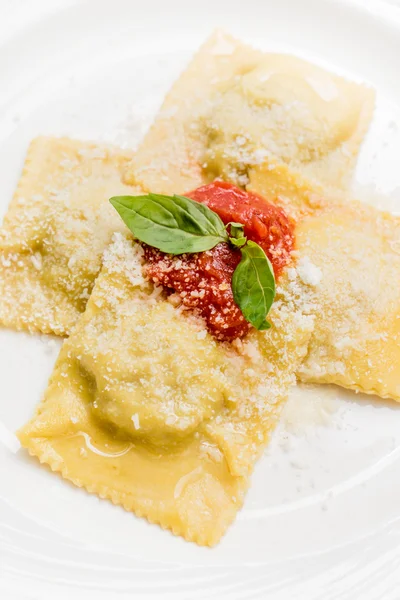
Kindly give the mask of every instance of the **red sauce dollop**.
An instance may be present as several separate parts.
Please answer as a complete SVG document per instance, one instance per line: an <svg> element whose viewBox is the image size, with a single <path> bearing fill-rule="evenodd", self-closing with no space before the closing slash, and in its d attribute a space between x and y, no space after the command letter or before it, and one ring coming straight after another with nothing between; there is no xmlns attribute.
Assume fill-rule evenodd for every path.
<svg viewBox="0 0 400 600"><path fill-rule="evenodd" d="M144 244L147 275L151 280L164 286L171 294L176 293L184 308L193 310L205 320L208 329L217 340L230 341L245 336L252 327L244 318L241 311L234 301L231 285L232 275L241 258L241 251L224 242L208 251L199 253L176 256L169 255ZM258 195L244 191L231 184L220 182L215 182L190 192L186 196L204 204L219 215L224 223L234 222L243 223L245 235L262 247L273 265L276 280L288 262L294 245L294 224L282 209L267 202Z"/></svg>

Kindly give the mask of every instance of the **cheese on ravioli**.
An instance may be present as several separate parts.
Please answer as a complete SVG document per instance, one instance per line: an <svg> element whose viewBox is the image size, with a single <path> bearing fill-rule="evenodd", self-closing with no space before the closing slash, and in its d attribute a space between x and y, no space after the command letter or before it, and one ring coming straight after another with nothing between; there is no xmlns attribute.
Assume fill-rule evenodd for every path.
<svg viewBox="0 0 400 600"><path fill-rule="evenodd" d="M250 173L250 189L278 202L297 219L296 240L298 262L303 261L299 273L307 283L318 279L319 285L314 288L315 327L311 337L307 355L298 370L298 376L302 382L333 383L358 391L400 401L400 306L399 284L400 274L400 219L344 196L327 194L322 188L312 184L299 174L279 165L269 164L268 168L262 167L254 168ZM303 262L308 257L312 257L312 265Z"/></svg>
<svg viewBox="0 0 400 600"><path fill-rule="evenodd" d="M305 354L313 323L307 304L312 288L302 283L293 267L282 277L276 301L269 316L273 328L265 332L253 330L245 339L231 344L218 342L208 333L202 320L172 304L162 289L151 284L142 274L143 250L130 238L116 233L113 243L106 253L104 264L86 308L70 338L65 341L46 392L33 418L18 434L23 446L66 479L186 538L203 545L213 545L219 540L241 506L252 469L277 421L281 404L294 380L294 373Z"/></svg>
<svg viewBox="0 0 400 600"><path fill-rule="evenodd" d="M90 143L63 139L42 137L33 140L29 148L22 175L0 231L0 323L9 327L62 335L69 334L85 307L101 265L102 253L110 241L112 233L124 230L124 225L107 200L113 195L138 193L136 189L122 183L121 178L132 157L132 153Z"/></svg>
<svg viewBox="0 0 400 600"><path fill-rule="evenodd" d="M369 126L374 106L374 93L372 89L349 81L293 56L260 52L221 32L216 32L203 46L167 95L161 111L134 158L131 169L127 173L127 181L137 183L152 191L167 193L197 188L206 177L209 182L219 176L238 185L248 184L248 172L251 167L272 158L291 166L324 183L336 187L346 184L351 176L360 145Z"/></svg>

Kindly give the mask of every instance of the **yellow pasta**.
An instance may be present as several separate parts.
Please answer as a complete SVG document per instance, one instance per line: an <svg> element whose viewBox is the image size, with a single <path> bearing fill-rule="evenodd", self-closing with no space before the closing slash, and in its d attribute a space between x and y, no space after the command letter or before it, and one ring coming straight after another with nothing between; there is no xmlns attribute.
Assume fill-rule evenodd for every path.
<svg viewBox="0 0 400 600"><path fill-rule="evenodd" d="M298 376L303 382L334 383L354 390L400 401L400 376L397 366L400 359L400 298L398 290L400 275L400 219L339 194L333 196L295 172L289 172L287 168L270 164L268 168L261 167L251 170L249 188L265 197L277 200L297 218L296 234L298 259L309 257L319 272L319 284L314 288L315 328L311 338L306 358L298 370Z"/></svg>
<svg viewBox="0 0 400 600"><path fill-rule="evenodd" d="M122 231L124 226L107 201L112 194L135 193L135 189L120 182L124 171L132 157L132 153L85 142L54 138L37 138L30 145L21 178L0 232L0 323L9 327L62 335L69 334L84 309L101 266L101 256L115 231Z"/></svg>
<svg viewBox="0 0 400 600"><path fill-rule="evenodd" d="M117 234L105 257L105 263L86 308L71 337L65 341L44 398L31 422L20 430L19 439L29 452L74 483L192 541L202 545L213 545L218 541L242 504L251 471L278 419L280 406L294 380L294 372L305 353L313 322L302 308L310 291L291 268L289 278L283 281L270 318L274 327L266 332L253 331L243 340L231 344L218 342L207 332L203 321L171 304L161 288L155 287L142 275L142 249L130 239Z"/></svg>
<svg viewBox="0 0 400 600"><path fill-rule="evenodd" d="M394 218L345 199L344 194L325 191L322 185L346 185L373 111L373 92L294 57L261 53L218 31L208 40L170 92L157 119L135 156L115 150L102 150L69 141L37 140L5 224L1 245L0 284L14 293L27 273L29 285L14 314L9 305L2 322L15 326L72 335L64 343L46 393L32 420L18 432L22 444L34 456L73 483L202 546L217 543L241 507L252 470L279 418L280 408L297 376L304 381L329 383L400 399L393 358L399 351L398 303L395 286L400 268L398 222ZM216 341L207 331L203 321L186 311L143 275L143 252L105 200L110 196L148 191L179 195L217 177L236 183L284 207L296 221L296 250L280 281L269 319L273 327L267 331L252 330L244 339L230 343ZM18 218L18 205L28 192L28 227ZM103 252L112 236L99 276ZM33 293L39 295L32 311Z"/></svg>
<svg viewBox="0 0 400 600"><path fill-rule="evenodd" d="M170 91L154 124L145 138L126 175L128 183L136 183L153 191L168 193L196 188L206 179L210 181L217 176L239 185L247 185L249 168L263 163L267 158L277 160L295 169L299 169L309 177L335 187L345 185L351 176L360 145L368 128L374 108L374 93L372 89L349 81L293 56L260 52L219 31L208 39Z"/></svg>

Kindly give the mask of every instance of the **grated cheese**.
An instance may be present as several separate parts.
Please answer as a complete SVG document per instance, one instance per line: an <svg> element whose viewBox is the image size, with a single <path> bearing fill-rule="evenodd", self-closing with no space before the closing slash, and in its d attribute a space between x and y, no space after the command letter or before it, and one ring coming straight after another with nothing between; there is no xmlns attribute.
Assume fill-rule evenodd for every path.
<svg viewBox="0 0 400 600"><path fill-rule="evenodd" d="M303 283L307 285L313 286L317 286L320 282L322 278L322 273L321 269L311 262L308 256L304 256L299 259L297 266L297 271Z"/></svg>

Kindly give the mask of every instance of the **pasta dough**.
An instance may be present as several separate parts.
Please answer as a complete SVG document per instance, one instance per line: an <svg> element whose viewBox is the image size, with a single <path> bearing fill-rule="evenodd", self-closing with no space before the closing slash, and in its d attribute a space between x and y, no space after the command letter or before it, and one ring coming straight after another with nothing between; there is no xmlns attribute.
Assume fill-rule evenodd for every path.
<svg viewBox="0 0 400 600"><path fill-rule="evenodd" d="M4 326L60 335L68 335L84 309L101 265L101 256L113 233L124 229L123 223L107 201L113 194L138 192L120 182L122 175L133 153L67 139L37 138L30 145L21 178L0 232L0 321Z"/></svg>
<svg viewBox="0 0 400 600"><path fill-rule="evenodd" d="M299 257L309 256L320 272L320 283L315 289L314 301L316 319L306 358L298 370L298 376L302 382L334 383L354 390L400 401L400 374L397 366L400 359L400 298L398 288L400 273L400 219L342 196L329 195L320 187L313 185L298 173L290 172L286 167L269 165L268 169L256 168L250 173L251 189L260 193L267 199L275 198L298 219L296 230L297 251ZM306 281L316 275L312 271L303 273Z"/></svg>
<svg viewBox="0 0 400 600"><path fill-rule="evenodd" d="M329 184L346 181L372 113L373 93L295 58L262 54L219 33L208 41L168 96L161 113L136 156L116 152L98 158L96 146L82 158L76 144L67 141L67 168L49 150L45 163L57 179L56 205L42 202L43 191L31 198L33 230L18 222L11 207L1 245L5 272L18 283L23 268L48 301L45 316L30 316L27 306L16 316L18 325L72 335L65 341L46 393L32 420L18 434L24 447L68 480L200 545L216 544L242 504L254 464L264 448L296 373L305 381L331 382L395 397L398 392L391 353L398 351L397 329L388 325L398 314L394 288L399 265L395 250L397 221L358 204L345 203L339 196L326 197L321 187L309 182L315 178ZM296 218L297 262L286 269L279 284L277 298L268 317L273 328L263 332L252 330L244 340L230 344L217 342L208 334L202 321L170 303L161 288L153 286L142 274L142 252L104 199L119 193L138 194L140 189L165 193L183 193L212 179L217 175L257 191L266 198L283 205ZM370 295L380 277L391 282L386 300ZM103 268L87 301L101 263L102 251L115 230L112 246L105 252ZM89 215L80 216L87 195L94 200ZM97 250L87 257L88 235ZM393 345L386 344L388 332L393 334ZM121 175L131 187L122 186ZM71 222L65 229L66 213ZM64 198L60 186L69 192Z"/></svg>
<svg viewBox="0 0 400 600"><path fill-rule="evenodd" d="M269 316L273 326L268 332L252 331L244 341L228 344L217 342L206 330L202 321L172 305L166 298L163 291L144 279L142 273L142 250L131 238L116 234L85 311L70 338L65 341L47 390L34 418L19 433L20 442L34 455L77 485L108 499L198 544L213 545L218 541L242 504L251 471L277 421L280 406L294 380L294 372L305 353L313 322L307 314L306 299L311 288L301 282L294 269L290 268L278 291L278 297Z"/></svg>
<svg viewBox="0 0 400 600"><path fill-rule="evenodd" d="M263 53L243 44L221 32L216 32L203 46L170 91L152 128L146 136L127 173L127 181L137 183L154 192L173 193L198 187L205 178L210 181L217 176L242 186L248 183L248 171L252 166L264 163L266 158L273 158L291 166L324 183L335 187L346 184L352 172L359 148L370 122L374 105L374 93L372 89L346 80L293 56Z"/></svg>

